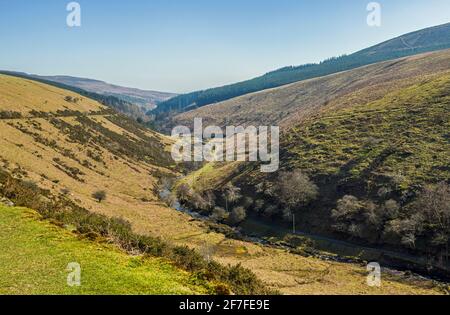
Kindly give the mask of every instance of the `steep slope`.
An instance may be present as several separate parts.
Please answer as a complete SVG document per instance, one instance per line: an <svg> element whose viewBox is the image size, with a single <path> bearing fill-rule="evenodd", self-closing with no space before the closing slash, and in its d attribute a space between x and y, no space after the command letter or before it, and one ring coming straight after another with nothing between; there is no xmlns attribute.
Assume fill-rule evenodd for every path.
<svg viewBox="0 0 450 315"><path fill-rule="evenodd" d="M0 294L87 294L91 295L122 294L203 294L209 292L205 284L194 284L187 272L179 270L166 261L154 258L132 257L120 251L113 246L78 238L71 232L42 221L35 211L19 208L9 208L0 206L0 277ZM67 266L75 262L81 266L81 286L68 286L67 277L72 270L66 270Z"/></svg>
<svg viewBox="0 0 450 315"><path fill-rule="evenodd" d="M243 96L217 104L207 106L175 116L168 126L181 125L191 126L195 117L202 117L205 125L217 125L222 127L228 125L275 125L288 126L313 116L324 110L344 108L358 104L363 104L380 98L387 94L396 90L419 82L428 76L432 77L450 70L450 50L444 50L380 63L328 76L304 81L273 89Z"/></svg>
<svg viewBox="0 0 450 315"><path fill-rule="evenodd" d="M0 154L1 166L17 176L26 178L57 194L63 191L81 206L106 214L125 217L150 216L160 210L154 190L158 177L172 172L172 161L166 147L169 143L167 139L138 125L126 117L96 102L78 94L30 80L3 75L0 75L0 143L2 150ZM99 190L107 191L107 200L100 204L90 195Z"/></svg>
<svg viewBox="0 0 450 315"><path fill-rule="evenodd" d="M260 77L245 81L221 87L204 90L178 96L160 104L152 113L159 115L164 118L164 113L173 112L185 112L196 108L230 99L242 95L276 87L300 81L323 76L355 68L374 63L441 49L450 48L450 23L414 32L380 44L353 54L327 60L318 64L309 64L296 67L286 67L266 74Z"/></svg>

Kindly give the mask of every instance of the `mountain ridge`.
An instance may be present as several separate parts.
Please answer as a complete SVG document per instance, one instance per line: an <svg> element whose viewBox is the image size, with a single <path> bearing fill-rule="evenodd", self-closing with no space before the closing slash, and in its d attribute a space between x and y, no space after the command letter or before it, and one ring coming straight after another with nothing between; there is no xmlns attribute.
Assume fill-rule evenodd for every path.
<svg viewBox="0 0 450 315"><path fill-rule="evenodd" d="M191 126L195 117L202 117L205 125L216 125L222 127L229 125L240 125L244 126L253 125L279 125L283 128L317 114L329 107L339 108L353 105L346 97L357 103L367 99L381 97L385 93L410 84L428 75L432 76L450 70L450 49L441 51L431 52L365 66L359 68L302 81L279 87L256 92L175 115L166 121L167 131L172 127L178 125Z"/></svg>
<svg viewBox="0 0 450 315"><path fill-rule="evenodd" d="M409 33L362 50L349 55L344 55L340 57L333 57L317 64L309 64L298 66L286 67L266 73L265 75L248 80L220 87L203 90L177 96L164 102L160 103L158 107L148 113L156 116L160 118L164 118L168 112L183 112L191 110L207 105L212 104L259 91L277 87L309 79L327 75L356 68L367 65L426 52L450 48L450 22L446 24L435 26ZM408 40L412 37L417 36L417 34L427 34L421 38L427 40L419 47L399 47L394 45L395 50L391 46L403 38ZM442 38L439 43L435 44L436 38ZM386 50L380 49L387 46L392 48Z"/></svg>

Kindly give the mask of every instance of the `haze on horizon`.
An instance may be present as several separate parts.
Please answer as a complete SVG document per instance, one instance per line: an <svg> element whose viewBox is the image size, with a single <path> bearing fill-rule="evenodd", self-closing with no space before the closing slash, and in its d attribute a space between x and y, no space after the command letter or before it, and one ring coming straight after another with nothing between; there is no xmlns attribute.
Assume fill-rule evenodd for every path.
<svg viewBox="0 0 450 315"><path fill-rule="evenodd" d="M382 27L369 27L366 22L368 0L321 0L317 1L299 0L249 0L243 1L235 0L219 1L193 0L189 1L177 0L137 0L130 2L115 0L79 0L82 12L81 28L69 28L66 23L66 5L71 1L63 0L50 0L38 3L27 0L0 0L0 69L25 72L43 75L69 75L102 80L115 84L143 89L176 92L180 93L222 85L248 79L282 67L320 61L327 58L353 52L406 33L424 28L449 22L450 2L446 0L414 0L378 1L382 7Z"/></svg>

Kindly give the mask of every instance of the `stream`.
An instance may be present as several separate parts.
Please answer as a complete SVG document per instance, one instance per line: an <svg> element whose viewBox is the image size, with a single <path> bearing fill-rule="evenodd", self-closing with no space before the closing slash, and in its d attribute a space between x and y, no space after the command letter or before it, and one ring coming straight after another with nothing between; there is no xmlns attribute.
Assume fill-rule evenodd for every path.
<svg viewBox="0 0 450 315"><path fill-rule="evenodd" d="M417 261L417 257L397 252L358 245L345 241L308 233L300 231L296 231L295 235L301 236L316 241L324 241L333 244L354 249L356 248L360 251L376 252L381 256L401 258L407 261ZM431 275L427 273L396 265L381 264L384 273L409 279L409 280L428 281L432 281L441 284L448 285L449 281L448 277L443 277L436 275ZM282 249L291 252L295 247L282 242L273 243L267 239L268 236L255 235L254 233L250 233L241 228L237 232L240 240L274 248ZM342 263L348 263L362 265L367 265L369 262L361 258L348 257L336 254L330 254L323 251L325 250L317 250L317 252L308 255L325 261L330 261ZM209 217L192 210L184 207L177 201L173 206L175 210L189 215L194 219L205 222L210 222ZM275 232L278 234L294 234L284 227L269 225L261 220L249 219L251 223ZM160 197L163 198L171 194L170 190L166 189L160 193Z"/></svg>

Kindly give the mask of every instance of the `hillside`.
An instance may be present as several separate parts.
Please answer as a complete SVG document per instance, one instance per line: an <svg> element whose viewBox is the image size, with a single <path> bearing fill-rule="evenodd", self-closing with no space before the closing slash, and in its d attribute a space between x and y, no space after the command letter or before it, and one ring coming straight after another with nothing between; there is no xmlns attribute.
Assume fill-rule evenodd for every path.
<svg viewBox="0 0 450 315"><path fill-rule="evenodd" d="M131 120L94 101L73 92L27 79L0 75L0 180L0 197L7 197L18 206L24 206L36 210L53 224L75 230L83 237L117 243L125 250L134 253L145 253L152 257L169 257L176 265L200 274L205 274L227 284L221 289L244 294L268 292L266 288L288 294L431 294L443 292L433 282L425 280L412 280L406 275L386 275L380 288L366 286L367 271L364 264L329 261L307 255L298 255L281 248L265 246L244 240L235 240L224 236L227 231L172 209L158 199L158 179L180 175L168 152L170 139L141 127ZM34 228L45 235L41 223L26 223L16 218L13 209L10 215L1 207L6 216L1 224L10 226L9 217L18 224L25 223L27 232L23 237L31 237ZM106 191L106 199L96 200L93 192ZM47 290L64 293L61 288L47 286ZM45 251L47 247L42 247L37 237L33 244ZM19 269L16 278L26 277L26 273ZM1 278L11 289L9 278ZM129 259L117 253L123 263ZM48 276L55 280L60 276L56 273ZM188 250L184 246L198 250L197 254ZM175 283L172 290L183 290ZM221 265L208 262L211 257ZM56 253L62 260L67 256ZM6 256L5 263L10 262L10 256ZM151 260L149 268L156 265ZM139 279L137 274L129 278Z"/></svg>
<svg viewBox="0 0 450 315"><path fill-rule="evenodd" d="M226 184L231 182L239 187L245 197L236 202L232 207L241 206L246 209L247 216L274 228L291 226L292 212L296 214L296 226L303 231L409 254L435 271L440 270L448 276L450 268L448 264L450 229L448 218L450 211L450 168L448 157L450 153L449 131L450 127L450 71L446 71L432 75L422 75L414 84L405 86L396 83L394 90L384 91L377 97L367 97L367 93L355 91L347 96L347 102L342 101L322 108L319 112L286 126L281 138L280 173L264 175L255 165L235 163L231 165L209 164L187 179L199 194L204 194L206 190L223 191ZM303 202L288 196L301 196L308 193L310 197ZM289 195L289 186L296 190ZM308 190L317 190L312 195ZM440 54L428 54L435 57Z"/></svg>
<svg viewBox="0 0 450 315"><path fill-rule="evenodd" d="M380 56L388 54L395 54L402 55L408 53L412 50L419 51L429 51L442 49L448 46L450 39L450 23L446 24L424 29L395 38L358 52L354 55L376 56L376 55Z"/></svg>
<svg viewBox="0 0 450 315"><path fill-rule="evenodd" d="M165 101L177 95L173 93L143 90L134 88L130 88L111 84L98 80L68 76L50 76L28 75L31 77L55 82L79 88L89 92L92 92L108 96L114 96L124 101L137 105L145 112L154 109L158 103Z"/></svg>
<svg viewBox="0 0 450 315"><path fill-rule="evenodd" d="M22 78L31 80L53 86L61 89L68 90L75 93L97 101L104 105L112 108L119 112L124 114L135 119L140 119L144 121L148 120L148 117L145 116L145 112L140 106L128 101L113 95L100 94L92 91L88 91L73 85L67 85L63 83L48 80L35 75L34 76L24 73L18 72L4 71L0 71L0 74Z"/></svg>
<svg viewBox="0 0 450 315"><path fill-rule="evenodd" d="M207 285L201 283L197 280L195 284L191 275L172 266L169 262L155 258L132 257L122 252L117 248L111 245L78 238L68 230L53 225L42 220L36 212L22 208L9 208L0 206L0 277L0 294L71 294L105 295L112 294L204 294L208 292ZM69 263L77 262L81 267L81 286L67 286L67 279L70 271L66 269Z"/></svg>
<svg viewBox="0 0 450 315"><path fill-rule="evenodd" d="M75 93L33 81L4 75L0 75L0 143L2 147L0 166L21 178L26 178L58 195L64 192L84 208L107 214L118 216L147 218L160 210L155 189L160 176L173 173L171 159L167 146L169 140L160 135L141 127L131 120L100 104ZM108 194L106 201L100 204L90 195L99 190L106 190Z"/></svg>
<svg viewBox="0 0 450 315"><path fill-rule="evenodd" d="M427 77L432 77L450 70L450 50L444 50L380 63L332 75L300 82L269 90L246 95L213 105L206 106L195 110L177 115L166 125L170 126L183 125L191 126L195 117L202 117L205 125L215 125L223 127L227 125L274 125L289 126L314 116L321 111L332 110L348 107L373 101L400 88L409 86L421 81Z"/></svg>
<svg viewBox="0 0 450 315"><path fill-rule="evenodd" d="M164 119L166 112L185 112L196 108L234 98L243 95L300 81L319 77L375 63L431 51L450 48L450 23L446 24L414 32L363 50L352 54L330 59L317 64L310 64L294 67L286 67L266 74L260 77L245 81L221 87L198 91L183 95L178 96L161 103L151 114L161 115L160 119Z"/></svg>

